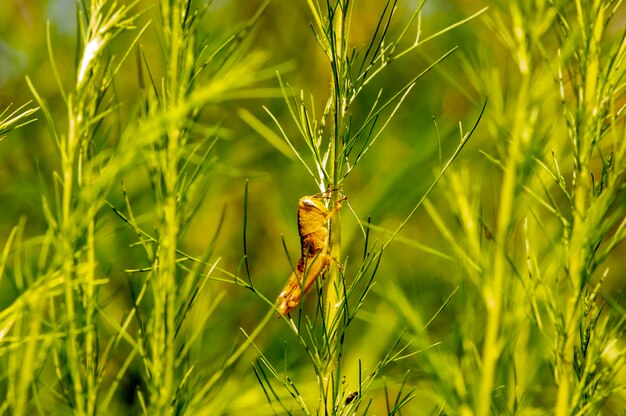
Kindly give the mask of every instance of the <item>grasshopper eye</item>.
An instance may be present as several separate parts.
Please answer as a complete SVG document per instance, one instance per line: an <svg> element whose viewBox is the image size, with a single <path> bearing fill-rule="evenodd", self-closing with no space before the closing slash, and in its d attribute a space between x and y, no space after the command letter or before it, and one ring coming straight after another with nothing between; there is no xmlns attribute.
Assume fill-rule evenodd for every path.
<svg viewBox="0 0 626 416"><path fill-rule="evenodd" d="M305 206L311 207L315 207L317 206L312 200L308 199L305 199L302 201Z"/></svg>

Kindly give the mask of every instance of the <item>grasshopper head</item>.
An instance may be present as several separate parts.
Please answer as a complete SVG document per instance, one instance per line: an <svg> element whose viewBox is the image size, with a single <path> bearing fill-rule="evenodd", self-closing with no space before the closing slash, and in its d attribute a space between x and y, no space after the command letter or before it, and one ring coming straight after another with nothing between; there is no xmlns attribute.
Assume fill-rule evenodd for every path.
<svg viewBox="0 0 626 416"><path fill-rule="evenodd" d="M300 209L311 211L317 211L326 212L326 207L320 199L313 196L306 196L301 198L300 199L298 205Z"/></svg>

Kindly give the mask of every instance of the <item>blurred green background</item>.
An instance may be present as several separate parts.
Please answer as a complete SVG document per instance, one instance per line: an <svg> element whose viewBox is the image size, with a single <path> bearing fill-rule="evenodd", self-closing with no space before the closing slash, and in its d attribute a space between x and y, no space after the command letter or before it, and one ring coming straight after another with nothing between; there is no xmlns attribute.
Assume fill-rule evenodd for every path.
<svg viewBox="0 0 626 416"><path fill-rule="evenodd" d="M428 189L440 167L438 139L445 162L459 141L459 121L466 131L472 126L487 95L484 83L499 83L503 96L515 87L507 76L512 64L498 37L484 20L496 13L506 14L507 1L428 1L423 10L423 34L430 35L489 6L489 10L482 16L431 41L390 66L361 100L373 99L379 87L386 93L396 90L444 53L458 45L458 50L419 81L378 142L344 183L349 205L342 210L344 254L347 258L347 277L357 266L364 247L359 222L371 217L372 223L393 231ZM319 191L299 161L279 153L239 118L242 107L274 128L273 123L262 107L268 107L300 148L304 149L279 90L276 77L263 83L275 97L234 102L222 106L219 113L207 112L206 117L227 127L227 134L218 144L216 170L207 197L187 233L182 250L198 256L218 231L216 255L221 257L220 267L231 272L240 271L243 249L243 201L245 181L249 179L247 244L251 272L257 289L273 300L286 282L291 267L281 241L283 237L292 259L298 257L299 245L296 223L297 198ZM457 288L471 292L456 261L436 256L397 241L384 254L375 284L358 319L348 331L354 335L345 345L343 371L355 374L360 359L364 369L371 369L411 320L429 320ZM76 13L74 0L4 0L0 2L0 108L15 107L34 99L24 79L28 76L49 107L60 130L67 124L67 110L53 75L46 40L48 34L63 84L70 86L75 78ZM11 229L22 217L27 220L26 235L35 236L45 233L47 227L42 211L42 195L52 200L55 187L52 173L59 170L59 156L41 111L36 122L10 133L0 144L0 248L4 245ZM327 63L310 30L310 15L305 1L273 0L247 42L250 50L264 50L268 55L267 67L276 70L295 90L326 98L330 81ZM251 292L230 284L211 282L201 300L207 307L220 298L202 344L206 372L210 374L220 356L245 340L240 329L250 332L269 308ZM133 230L107 208L99 219L98 261L101 275L111 279L100 291L101 307L113 318L120 321L131 306L126 269L144 267ZM492 133L501 115L497 105L488 105L482 123L454 166L466 185L480 193L486 219L497 210L500 170L481 153L496 154L502 149L506 134L497 139ZM257 354L251 347L222 387L229 412L245 414L264 400L250 367ZM267 325L256 342L266 355L280 362L287 350L287 363L301 382L312 376L284 323L276 319ZM261 1L213 1L204 28L211 38L225 39L231 27L252 17ZM154 226L153 202L145 167L141 166L124 174L123 181L134 211L148 230ZM454 257L448 243L424 210L419 209L400 235ZM450 306L427 328L432 342L456 343L455 326L482 325L478 318L459 314L464 305ZM115 81L114 90L122 104L115 115L123 124L137 104L137 62L131 56ZM378 0L357 1L352 24L352 43L358 47L364 43L375 26L385 2ZM626 287L623 243L607 262L610 269L601 293L614 298ZM129 371L117 405L121 409L136 406L133 390L142 381L139 361ZM387 369L387 383L398 383L409 368L411 382L420 387L424 371L417 365L398 364ZM444 192L436 188L430 199L449 227L462 232ZM415 414L427 414L438 405L426 381L416 393ZM139 41L149 59L160 60L155 31L150 26ZM392 32L398 30L417 6L417 1L401 0ZM394 312L396 291L401 291L416 311L415 316L399 316ZM0 310L12 302L17 293L5 279L0 284ZM158 16L154 2L143 0L136 7L144 10L138 26ZM122 184L107 197L112 205L123 210ZM383 409L384 396L373 393L376 409ZM112 127L108 144L116 144L119 132ZM128 44L130 37L124 34L113 46ZM304 310L313 311L315 302L307 297ZM567 148L567 135L559 133L562 139L560 151ZM613 30L624 24L624 9ZM368 110L357 103L354 115ZM371 241L386 236L372 231ZM111 336L103 326L101 337ZM219 227L222 210L225 214L223 225ZM120 347L120 361L126 352Z"/></svg>

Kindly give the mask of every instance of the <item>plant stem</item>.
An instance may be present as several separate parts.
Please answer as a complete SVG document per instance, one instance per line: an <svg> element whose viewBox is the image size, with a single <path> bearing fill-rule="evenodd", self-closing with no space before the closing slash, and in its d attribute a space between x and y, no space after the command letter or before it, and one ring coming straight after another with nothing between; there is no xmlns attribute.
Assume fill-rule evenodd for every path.
<svg viewBox="0 0 626 416"><path fill-rule="evenodd" d="M345 23L344 4L340 1L337 6L331 23L330 48L332 75L331 91L333 115L333 135L330 146L330 186L333 190L339 186L341 178L341 160L346 129L345 121L347 97L343 83L346 60L345 51ZM333 383L338 377L336 373L338 366L340 342L340 330L338 316L340 312L340 298L344 292L344 282L340 275L338 263L341 258L341 218L339 212L330 219L331 234L329 244L329 250L331 258L335 259L330 271L327 286L327 296L326 321L328 326L329 354L325 369L324 384L324 394L326 398L326 414L334 414L334 404ZM341 197L339 192L334 192L331 199L333 208Z"/></svg>
<svg viewBox="0 0 626 416"><path fill-rule="evenodd" d="M64 296L67 324L66 350L72 396L69 400L76 415L94 415L97 411L98 373L98 342L96 318L96 218L101 202L98 198L100 166L96 166L88 151L92 146L97 125L96 121L100 105L109 85L111 73L102 73L104 49L114 36L127 24L125 7L107 4L107 0L94 0L84 4L78 19L87 18L86 27L81 25L82 33L81 43L83 48L80 54L77 77L73 92L68 95L67 106L69 124L67 136L59 141L62 175L61 206L58 223L58 248L61 270L65 281ZM80 288L79 294L74 292Z"/></svg>
<svg viewBox="0 0 626 416"><path fill-rule="evenodd" d="M589 256L586 240L587 231L584 218L588 209L588 201L590 177L587 167L588 161L586 155L578 154L577 158L574 190L573 225L569 241L567 263L569 279L567 283L569 294L563 319L563 341L558 352L557 367L557 383L558 387L556 409L556 415L563 416L570 414L572 389L571 385L574 379L574 344L577 334L577 324L579 320L576 313L581 299L581 291L585 281L585 273L584 262Z"/></svg>
<svg viewBox="0 0 626 416"><path fill-rule="evenodd" d="M580 26L587 44L578 61L576 70L581 72L576 112L576 127L571 135L574 139L574 173L572 217L573 223L568 243L567 266L569 279L568 284L569 295L563 319L563 340L557 363L557 379L558 389L557 394L556 415L561 416L569 415L573 404L578 401L572 398L572 389L576 376L574 372L574 342L577 336L579 319L577 313L584 288L587 284L589 275L586 266L591 255L588 227L593 226L587 222L593 190L590 185L594 181L589 169L595 139L600 137L600 133L596 130L603 122L601 109L603 97L599 92L600 58L600 46L605 25L604 6L598 2L586 9L577 0L578 22L589 22Z"/></svg>
<svg viewBox="0 0 626 416"><path fill-rule="evenodd" d="M87 398L87 414L92 415L96 413L97 391L96 379L97 369L96 361L97 351L95 331L96 331L95 312L95 272L96 268L95 247L96 243L95 238L95 210L90 207L88 218L87 243L87 264L85 288L84 302L86 323L85 346L85 355Z"/></svg>
<svg viewBox="0 0 626 416"><path fill-rule="evenodd" d="M175 313L177 301L176 280L176 256L179 221L177 199L177 189L180 133L179 120L175 119L170 122L164 138L165 144L159 157L161 161L159 166L162 183L162 189L159 215L161 219L156 264L156 280L154 284L154 308L152 316L154 333L152 353L153 363L152 373L153 381L152 399L154 414L161 415L171 415L173 410L171 405L174 401L175 345ZM181 100L181 51L187 43L181 25L186 9L183 1L161 1L162 17L168 53L164 103L166 108L176 108Z"/></svg>
<svg viewBox="0 0 626 416"><path fill-rule="evenodd" d="M74 291L75 277L72 226L72 217L71 202L73 198L73 194L75 147L78 137L76 119L73 106L73 97L69 98L68 104L69 108L70 127L67 142L62 151L63 188L62 193L62 214L60 228L60 240L59 248L63 264L62 268L65 281L64 296L68 328L66 342L69 367L75 402L75 413L79 415L85 414L82 382L79 367L80 360L78 349L78 333L76 323L77 319L75 309Z"/></svg>
<svg viewBox="0 0 626 416"><path fill-rule="evenodd" d="M486 329L482 355L482 376L477 405L477 415L482 416L489 415L491 410L492 392L496 375L496 370L502 347L500 337L503 304L505 277L507 273L507 255L509 247L508 243L511 227L515 222L514 217L518 194L517 186L518 178L518 164L523 159L522 142L527 130L527 120L529 96L531 85L529 75L522 71L522 83L520 87L516 105L517 109L515 121L511 136L504 176L500 192L500 205L498 213L495 250L491 270L484 284L483 294L487 315Z"/></svg>

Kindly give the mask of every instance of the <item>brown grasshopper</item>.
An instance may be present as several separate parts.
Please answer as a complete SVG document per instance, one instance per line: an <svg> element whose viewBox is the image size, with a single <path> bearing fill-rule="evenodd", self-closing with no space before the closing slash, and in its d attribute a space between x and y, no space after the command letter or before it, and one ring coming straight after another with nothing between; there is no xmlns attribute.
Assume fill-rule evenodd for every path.
<svg viewBox="0 0 626 416"><path fill-rule="evenodd" d="M323 279L330 263L334 260L330 254L328 246L329 237L328 220L340 210L342 201L347 199L344 195L337 201L334 208L328 212L322 200L328 198L327 192L300 198L298 202L298 228L301 244L301 256L285 287L278 297L277 302L278 316L288 314L298 306L302 297L310 290L319 275Z"/></svg>

